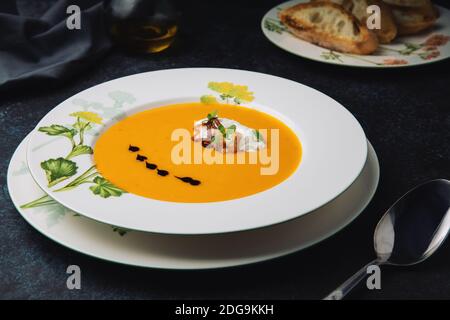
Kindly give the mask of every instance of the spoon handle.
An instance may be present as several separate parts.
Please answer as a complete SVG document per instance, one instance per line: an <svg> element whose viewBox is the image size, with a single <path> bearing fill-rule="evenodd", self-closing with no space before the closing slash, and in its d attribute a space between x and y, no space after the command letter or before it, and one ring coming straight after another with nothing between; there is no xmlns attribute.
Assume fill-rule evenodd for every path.
<svg viewBox="0 0 450 320"><path fill-rule="evenodd" d="M365 279L367 275L367 268L372 265L380 265L380 261L376 259L366 265L357 272L351 277L348 279L336 289L322 300L340 300L346 296L357 284L361 282L361 280Z"/></svg>

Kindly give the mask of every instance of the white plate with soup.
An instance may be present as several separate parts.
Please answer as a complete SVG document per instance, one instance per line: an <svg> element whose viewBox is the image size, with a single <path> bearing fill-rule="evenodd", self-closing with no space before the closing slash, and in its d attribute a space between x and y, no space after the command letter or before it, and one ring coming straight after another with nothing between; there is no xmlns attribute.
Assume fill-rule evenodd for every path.
<svg viewBox="0 0 450 320"><path fill-rule="evenodd" d="M324 205L345 191L359 175L366 161L367 153L366 137L359 123L348 110L331 98L316 90L290 80L264 74L239 70L203 68L185 68L142 73L110 81L88 89L64 101L45 116L31 133L27 149L27 159L31 174L39 186L49 195L67 208L95 220L128 229L169 234L207 234L233 232L259 228L287 221L306 214Z"/></svg>

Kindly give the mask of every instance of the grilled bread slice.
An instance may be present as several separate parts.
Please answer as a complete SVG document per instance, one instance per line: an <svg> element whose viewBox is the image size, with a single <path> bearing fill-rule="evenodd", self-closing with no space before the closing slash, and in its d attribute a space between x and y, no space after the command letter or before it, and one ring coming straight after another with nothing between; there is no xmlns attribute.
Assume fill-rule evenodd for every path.
<svg viewBox="0 0 450 320"><path fill-rule="evenodd" d="M399 35L407 35L414 34L429 28L435 24L439 14L436 8L432 4L430 0L427 0L424 6L418 7L409 7L391 6L395 21L396 21Z"/></svg>
<svg viewBox="0 0 450 320"><path fill-rule="evenodd" d="M397 28L390 6L385 3L381 0L311 0L314 2L329 2L338 4L351 13L360 20L360 22L366 25L367 20L370 15L367 11L367 7L373 5L377 5L380 7L381 11L380 17L381 21L381 29L372 30L377 36L380 43L385 44L390 43L397 35Z"/></svg>
<svg viewBox="0 0 450 320"><path fill-rule="evenodd" d="M330 49L342 52L361 54L369 54L374 52L378 46L378 40L375 34L373 33L355 17L341 6L337 4L328 2L312 2L308 3L300 4L280 11L279 16L282 23L296 36L304 40L321 46Z"/></svg>
<svg viewBox="0 0 450 320"><path fill-rule="evenodd" d="M349 0L353 3L350 8L350 12L354 15L364 24L366 24L368 19L371 14L367 12L367 8L372 5L376 5L380 7L380 12L381 28L372 30L377 36L380 43L385 44L390 43L397 35L397 26L392 12L390 6L386 4L380 0Z"/></svg>

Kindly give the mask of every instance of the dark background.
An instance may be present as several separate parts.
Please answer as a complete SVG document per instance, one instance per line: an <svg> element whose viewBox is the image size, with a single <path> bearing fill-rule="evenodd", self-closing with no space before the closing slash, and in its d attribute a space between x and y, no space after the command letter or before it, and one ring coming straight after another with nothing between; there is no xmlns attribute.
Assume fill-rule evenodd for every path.
<svg viewBox="0 0 450 320"><path fill-rule="evenodd" d="M412 68L391 70L368 70L329 65L306 60L283 51L266 40L260 29L260 21L264 13L280 1L183 1L179 7L183 15L180 35L174 47L159 54L144 56L127 53L114 49L95 66L56 89L40 90L29 88L0 94L0 182L3 190L0 196L0 298L67 299L181 299L185 298L264 299L321 299L354 272L374 258L372 240L373 231L378 220L387 208L407 190L424 181L436 178L450 178L450 61ZM48 111L64 100L85 89L105 81L140 72L181 67L222 67L252 70L291 79L315 88L336 99L352 112L363 126L379 157L381 168L381 180L373 201L357 220L336 235L306 250L267 262L241 267L210 271L170 271L134 268L101 261L69 250L53 242L37 232L20 217L10 200L6 185L6 175L8 163L17 145ZM448 241L431 259L417 266L405 268L382 267L382 290L375 291L359 288L349 296L353 299L435 299L450 298L450 242ZM82 290L66 290L66 267L71 264L78 264L82 270ZM37 16L44 12L53 1L30 1L20 0L20 8L25 14Z"/></svg>

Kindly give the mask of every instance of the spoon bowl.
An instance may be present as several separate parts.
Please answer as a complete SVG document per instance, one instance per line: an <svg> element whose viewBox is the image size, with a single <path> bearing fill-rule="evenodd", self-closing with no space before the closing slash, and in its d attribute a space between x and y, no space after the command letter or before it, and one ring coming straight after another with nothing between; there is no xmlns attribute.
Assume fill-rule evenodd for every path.
<svg viewBox="0 0 450 320"><path fill-rule="evenodd" d="M367 268L372 265L381 265L386 264L398 266L407 266L419 263L431 256L442 244L448 235L450 228L450 181L443 179L439 179L427 182L416 187L405 194L390 207L376 226L374 234L374 246L377 258L361 269L339 287L327 296L324 300L340 300L358 284L367 274Z"/></svg>
<svg viewBox="0 0 450 320"><path fill-rule="evenodd" d="M437 250L447 237L450 226L450 181L442 179L431 181L418 186L407 193L395 203L383 216L375 229L374 238L374 248L379 260L385 264L398 265L404 266L417 264L428 258Z"/></svg>

